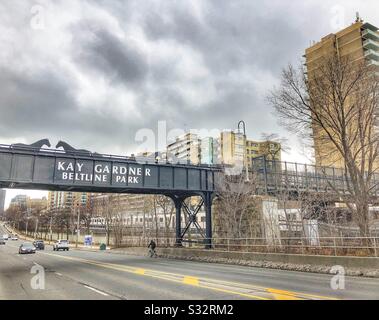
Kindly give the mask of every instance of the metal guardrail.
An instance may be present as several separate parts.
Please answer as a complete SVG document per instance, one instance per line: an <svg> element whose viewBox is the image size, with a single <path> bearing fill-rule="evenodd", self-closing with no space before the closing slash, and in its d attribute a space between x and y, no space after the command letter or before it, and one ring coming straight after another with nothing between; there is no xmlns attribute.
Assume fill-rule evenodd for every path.
<svg viewBox="0 0 379 320"><path fill-rule="evenodd" d="M218 251L248 253L280 253L291 254L314 255L337 256L351 256L374 257L379 257L379 237L323 237L311 239L304 237L294 237L290 238L271 239L261 238L212 238L212 249ZM158 247L176 247L176 239L172 237L160 237L156 238L152 237L125 237L121 243L121 246L139 246L143 247L147 246L151 239L155 240ZM182 243L182 247L187 247L195 249L202 249L209 239L199 238L184 239Z"/></svg>

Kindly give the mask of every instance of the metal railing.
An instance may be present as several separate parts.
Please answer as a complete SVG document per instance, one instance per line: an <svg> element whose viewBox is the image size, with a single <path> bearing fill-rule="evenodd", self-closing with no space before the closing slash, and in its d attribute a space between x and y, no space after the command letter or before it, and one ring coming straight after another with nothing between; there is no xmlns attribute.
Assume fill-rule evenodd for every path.
<svg viewBox="0 0 379 320"><path fill-rule="evenodd" d="M349 184L351 187L351 179L345 170L335 167L319 166L281 161L272 160L268 160L264 157L258 157L253 160L253 168L258 184L262 190L264 192L295 191L335 192L343 194L349 194ZM372 173L370 180L371 195L379 196L379 172Z"/></svg>
<svg viewBox="0 0 379 320"><path fill-rule="evenodd" d="M289 238L272 239L262 238L212 238L212 249L218 251L248 253L276 253L291 254L314 255L337 256L379 257L379 237L322 237L313 239L302 237L293 237ZM171 237L163 237L155 238L152 236L147 238L139 237L126 237L121 241L121 246L125 246L134 247L132 246L142 247L147 246L151 239L155 240L158 247L176 247L176 239ZM194 249L203 249L209 239L197 238L191 239L183 239L181 246Z"/></svg>

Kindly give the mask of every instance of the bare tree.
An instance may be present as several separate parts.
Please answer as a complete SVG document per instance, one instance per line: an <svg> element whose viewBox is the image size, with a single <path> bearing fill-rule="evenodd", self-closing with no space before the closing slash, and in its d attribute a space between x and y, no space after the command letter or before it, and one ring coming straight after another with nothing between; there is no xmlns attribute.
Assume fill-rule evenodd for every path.
<svg viewBox="0 0 379 320"><path fill-rule="evenodd" d="M256 195L256 184L254 178L247 181L244 175L233 175L219 174L216 183L218 192L217 209L218 220L223 232L227 238L242 238L252 234L252 229L250 224L254 221L257 221L256 216L256 205L254 196Z"/></svg>
<svg viewBox="0 0 379 320"><path fill-rule="evenodd" d="M159 211L163 216L164 228L164 236L167 240L167 244L169 244L169 239L172 231L171 224L172 226L173 217L175 213L175 207L172 200L169 198L165 196L161 195L157 195L153 197L155 198L156 205Z"/></svg>
<svg viewBox="0 0 379 320"><path fill-rule="evenodd" d="M92 220L95 214L95 205L93 197L91 196L87 201L86 206L82 207L81 210L81 219L84 223L86 229L86 233L89 234L90 234L90 228Z"/></svg>
<svg viewBox="0 0 379 320"><path fill-rule="evenodd" d="M315 142L316 159L330 165L339 165L344 172L344 176L348 197L331 184L331 188L340 196L351 211L355 222L359 226L361 237L369 237L369 212L370 196L373 186L373 177L378 167L378 137L376 125L376 114L378 107L379 80L377 74L373 71L371 66L364 62L353 62L348 59L331 55L321 61L311 76L307 76L303 69L297 70L291 65L283 70L281 86L270 94L269 101L274 107L282 122L286 127L304 136L311 135Z"/></svg>
<svg viewBox="0 0 379 320"><path fill-rule="evenodd" d="M262 140L266 141L264 142L266 143L261 144L260 153L261 154L265 156L267 160L274 160L279 159L282 152L289 152L290 148L288 144L288 139L282 137L275 133L262 133Z"/></svg>
<svg viewBox="0 0 379 320"><path fill-rule="evenodd" d="M115 246L119 246L118 247L122 245L123 238L125 231L125 225L124 221L125 215L124 209L125 209L122 204L120 197L120 193L112 197L113 212L112 221L112 229L114 237L115 242Z"/></svg>
<svg viewBox="0 0 379 320"><path fill-rule="evenodd" d="M104 228L106 235L106 244L109 245L110 243L110 237L112 230L112 226L114 215L115 209L114 211L114 206L112 202L113 198L113 195L109 194L110 195L102 195L97 198L95 204L94 203L96 215L101 218L100 219L101 223Z"/></svg>

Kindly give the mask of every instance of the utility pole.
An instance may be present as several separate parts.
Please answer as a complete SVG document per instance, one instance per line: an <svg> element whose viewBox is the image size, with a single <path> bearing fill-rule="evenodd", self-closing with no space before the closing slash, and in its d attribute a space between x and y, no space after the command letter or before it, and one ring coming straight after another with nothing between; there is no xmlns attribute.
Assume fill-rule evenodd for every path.
<svg viewBox="0 0 379 320"><path fill-rule="evenodd" d="M39 219L37 215L36 225L35 229L34 238L37 238L37 233L38 229Z"/></svg>
<svg viewBox="0 0 379 320"><path fill-rule="evenodd" d="M50 244L52 240L52 217L53 219L52 213L50 218L49 233L50 233L49 244Z"/></svg>
<svg viewBox="0 0 379 320"><path fill-rule="evenodd" d="M247 156L246 139L246 125L244 121L242 119L238 124L238 131L240 131L240 127L242 123L243 127L244 141L244 156L245 168L246 179L247 183L249 180L248 165Z"/></svg>
<svg viewBox="0 0 379 320"><path fill-rule="evenodd" d="M80 229L80 208L78 203L76 207L77 213L77 226L76 243L76 248L78 248L79 235Z"/></svg>

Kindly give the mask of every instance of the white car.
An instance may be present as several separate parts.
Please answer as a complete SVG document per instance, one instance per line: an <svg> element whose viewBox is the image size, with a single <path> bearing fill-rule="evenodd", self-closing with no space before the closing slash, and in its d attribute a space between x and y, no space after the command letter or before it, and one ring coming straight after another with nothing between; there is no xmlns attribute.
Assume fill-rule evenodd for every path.
<svg viewBox="0 0 379 320"><path fill-rule="evenodd" d="M17 235L13 235L11 238L12 241L18 241L18 236Z"/></svg>
<svg viewBox="0 0 379 320"><path fill-rule="evenodd" d="M67 251L69 250L69 244L68 240L58 240L54 243L53 248L53 250L56 251L62 250Z"/></svg>
<svg viewBox="0 0 379 320"><path fill-rule="evenodd" d="M3 237L4 240L8 240L9 239L9 235L8 234L4 234Z"/></svg>

